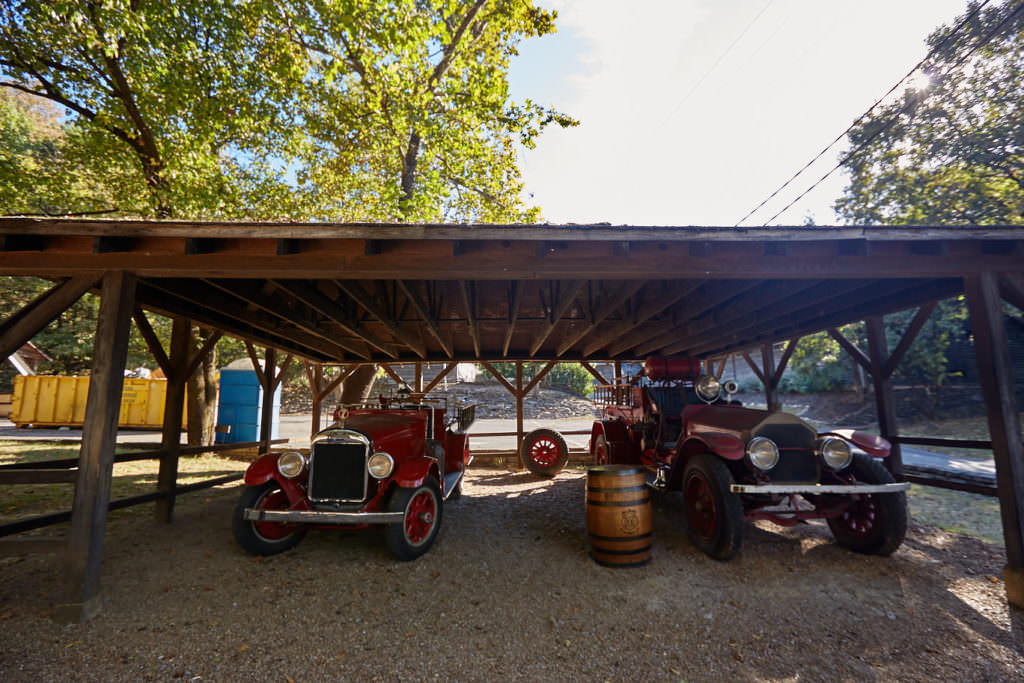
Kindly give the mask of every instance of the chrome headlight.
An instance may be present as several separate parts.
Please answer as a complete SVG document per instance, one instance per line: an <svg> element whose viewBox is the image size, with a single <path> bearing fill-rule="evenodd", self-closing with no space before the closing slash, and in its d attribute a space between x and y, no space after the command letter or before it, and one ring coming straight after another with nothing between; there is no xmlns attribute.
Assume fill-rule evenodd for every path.
<svg viewBox="0 0 1024 683"><path fill-rule="evenodd" d="M714 375L702 375L697 381L695 385L695 389L698 396L701 400L709 403L713 402L719 398L721 393L721 383Z"/></svg>
<svg viewBox="0 0 1024 683"><path fill-rule="evenodd" d="M277 461L277 468L279 473L286 478L294 478L300 475L306 467L306 459L304 455L297 451L288 451L279 455Z"/></svg>
<svg viewBox="0 0 1024 683"><path fill-rule="evenodd" d="M747 456L752 464L759 469L765 471L769 470L776 466L779 460L779 451L778 447L772 440L765 437L755 437L748 444L746 450Z"/></svg>
<svg viewBox="0 0 1024 683"><path fill-rule="evenodd" d="M849 444L843 439L832 437L826 437L820 443L819 448L819 452L822 458L827 465L834 470L838 471L844 469L852 462L852 450Z"/></svg>
<svg viewBox="0 0 1024 683"><path fill-rule="evenodd" d="M394 468L394 461L391 455L383 451L379 451L372 454L368 461L367 467L370 475L377 479L383 479L389 476L392 472Z"/></svg>

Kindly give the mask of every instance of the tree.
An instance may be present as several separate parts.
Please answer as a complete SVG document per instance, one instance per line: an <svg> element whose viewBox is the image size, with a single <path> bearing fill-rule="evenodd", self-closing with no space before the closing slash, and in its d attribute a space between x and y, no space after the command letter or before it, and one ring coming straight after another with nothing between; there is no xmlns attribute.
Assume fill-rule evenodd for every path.
<svg viewBox="0 0 1024 683"><path fill-rule="evenodd" d="M533 220L539 212L521 204L515 144L531 145L545 124L574 125L570 118L531 103L508 102L507 63L520 39L553 31L554 16L522 0L478 0L471 5L455 0L311 0L280 3L224 0L24 0L3 4L0 43L0 86L57 103L70 114L63 132L75 139L80 176L97 176L118 214L186 218L269 218L369 220ZM213 358L190 381L190 397L208 395L201 379L213 377Z"/></svg>
<svg viewBox="0 0 1024 683"><path fill-rule="evenodd" d="M314 0L290 6L299 42L313 57L307 79L304 113L306 139L297 160L299 176L318 218L352 220L468 221L490 222L532 221L540 217L537 209L523 205L520 195L522 185L516 163L516 145L533 146L536 137L546 125L576 126L573 119L528 100L520 105L509 101L507 75L509 60L521 40L553 32L555 13L538 9L525 0L429 0L339 1Z"/></svg>
<svg viewBox="0 0 1024 683"><path fill-rule="evenodd" d="M925 87L907 90L902 100L879 110L853 129L848 138L854 154L846 167L851 180L835 208L850 223L906 224L1018 224L1024 221L1024 108L1020 105L1024 86L1024 8L1015 1L982 10L972 17L979 3L974 0L963 17L952 26L939 27L927 40L935 53L922 68L930 81ZM966 18L963 29L954 33L954 27Z"/></svg>

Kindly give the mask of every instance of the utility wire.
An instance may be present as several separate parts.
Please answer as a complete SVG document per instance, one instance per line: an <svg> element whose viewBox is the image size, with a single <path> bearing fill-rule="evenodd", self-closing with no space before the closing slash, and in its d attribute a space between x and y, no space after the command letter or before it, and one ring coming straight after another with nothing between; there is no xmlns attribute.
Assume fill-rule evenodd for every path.
<svg viewBox="0 0 1024 683"><path fill-rule="evenodd" d="M812 185L764 223L762 227L766 226L794 205L866 147L879 135L890 128L897 121L899 116L907 111L911 103L907 103L882 126L875 131L865 140L852 150L843 156L837 164ZM968 60L978 49L986 44L1024 9L1024 2L1022 2L991 31L945 72L938 79L944 78Z"/></svg>
<svg viewBox="0 0 1024 683"><path fill-rule="evenodd" d="M773 4L774 0L768 0L768 1L725 50L716 60L692 86L673 108L673 113L677 112L699 88L710 75L731 52L747 33L767 10Z"/></svg>
<svg viewBox="0 0 1024 683"><path fill-rule="evenodd" d="M768 203L806 171L833 147L843 139L877 107L903 84L943 47L950 39L964 28L991 0L984 0L949 33L920 61L916 65L882 96L878 99L844 131L826 146L814 157L784 183L735 224L734 227L738 227ZM807 194L808 190L770 219L769 222L789 208L798 200ZM809 189L813 189L836 170L835 167ZM845 162L845 158L839 165Z"/></svg>

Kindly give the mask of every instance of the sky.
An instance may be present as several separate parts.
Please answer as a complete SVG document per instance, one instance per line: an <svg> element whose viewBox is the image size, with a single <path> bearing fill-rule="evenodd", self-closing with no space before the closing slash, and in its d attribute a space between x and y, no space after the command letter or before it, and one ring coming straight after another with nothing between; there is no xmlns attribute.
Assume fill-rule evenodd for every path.
<svg viewBox="0 0 1024 683"><path fill-rule="evenodd" d="M521 164L527 202L541 207L544 219L553 223L733 226L830 143L927 54L926 38L938 25L951 23L967 9L965 0L635 0L534 0L536 5L558 12L557 33L523 42L510 70L511 97L552 106L580 121L580 127L562 130L550 126L539 138L535 149L522 151ZM831 207L848 180L839 172L769 224L799 225L810 219L820 226L839 223ZM759 227L832 168L847 146L844 140L769 204L741 225Z"/></svg>

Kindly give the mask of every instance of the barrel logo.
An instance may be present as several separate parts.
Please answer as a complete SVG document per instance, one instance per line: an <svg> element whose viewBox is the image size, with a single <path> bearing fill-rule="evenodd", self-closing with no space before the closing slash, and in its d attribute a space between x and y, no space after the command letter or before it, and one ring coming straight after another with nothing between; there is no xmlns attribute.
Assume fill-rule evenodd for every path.
<svg viewBox="0 0 1024 683"><path fill-rule="evenodd" d="M624 533L629 534L634 534L640 530L640 522L636 509L628 509L621 512L621 528Z"/></svg>

